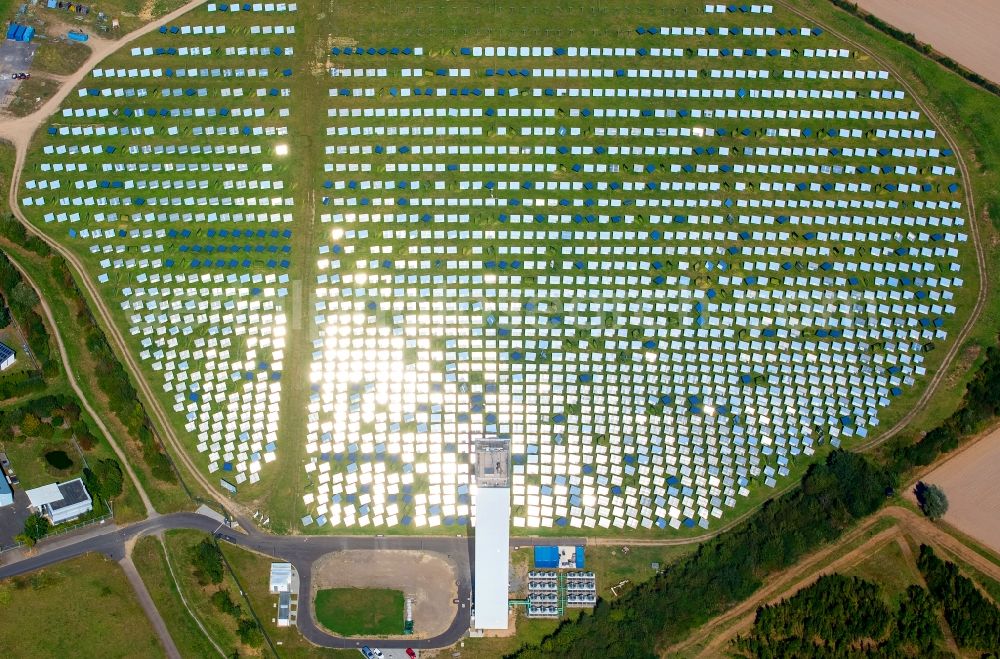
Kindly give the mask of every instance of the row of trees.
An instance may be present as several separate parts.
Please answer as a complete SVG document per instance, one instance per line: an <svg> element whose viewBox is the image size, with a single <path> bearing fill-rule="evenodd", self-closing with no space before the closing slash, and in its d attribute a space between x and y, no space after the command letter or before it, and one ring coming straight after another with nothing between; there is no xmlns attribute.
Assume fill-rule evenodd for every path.
<svg viewBox="0 0 1000 659"><path fill-rule="evenodd" d="M798 558L821 543L836 539L849 525L875 511L885 498L885 493L896 486L895 475L856 454L837 449L822 463L812 465L802 479L801 487L764 505L757 513L731 531L703 543L692 556L684 558L647 583L638 586L612 604L601 600L592 613L564 623L537 647L525 648L513 655L525 659L568 656L618 658L656 657L655 649L680 640L693 629L751 595L769 575L794 563Z"/></svg>
<svg viewBox="0 0 1000 659"><path fill-rule="evenodd" d="M65 261L57 255L52 254L51 259L54 277L68 293L67 297L72 303L76 319L84 333L87 348L95 364L95 375L98 385L107 398L111 410L126 428L130 436L138 439L144 458L154 477L161 481L173 483L177 478L170 460L155 437L149 420L126 371L112 350L104 333L96 322Z"/></svg>
<svg viewBox="0 0 1000 659"><path fill-rule="evenodd" d="M960 407L941 424L924 435L919 441L897 447L891 455L895 470L902 472L917 466L929 465L941 455L957 448L961 439L977 432L1000 415L1000 347L992 346L986 350L985 357L967 387L965 396Z"/></svg>
<svg viewBox="0 0 1000 659"><path fill-rule="evenodd" d="M189 558L194 575L202 586L222 583L224 575L224 565L222 553L217 544L208 538L206 538L191 548ZM237 624L236 632L244 644L253 647L259 647L264 641L263 633L255 618L251 616L244 616L242 607L233 600L228 589L221 588L212 593L210 600L221 611L233 617Z"/></svg>
<svg viewBox="0 0 1000 659"><path fill-rule="evenodd" d="M859 578L834 574L821 577L813 584L780 603L759 607L752 632L733 640L733 651L741 656L759 658L772 658L871 657L932 657L942 654L938 645L943 636L937 621L934 601L926 590L918 586L910 586L903 595L894 613L889 609L884 592L878 585Z"/></svg>

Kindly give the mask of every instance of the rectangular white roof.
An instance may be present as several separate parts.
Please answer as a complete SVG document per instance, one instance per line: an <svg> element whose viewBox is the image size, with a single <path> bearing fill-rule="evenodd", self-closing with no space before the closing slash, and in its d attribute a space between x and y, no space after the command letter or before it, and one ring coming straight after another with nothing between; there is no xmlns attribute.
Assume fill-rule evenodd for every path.
<svg viewBox="0 0 1000 659"><path fill-rule="evenodd" d="M509 488L479 488L476 500L475 561L474 591L475 629L508 629L509 526L511 513Z"/></svg>
<svg viewBox="0 0 1000 659"><path fill-rule="evenodd" d="M63 496L56 483L52 483L47 485L27 490L25 492L29 499L31 507L39 508L43 505L48 504L63 500Z"/></svg>

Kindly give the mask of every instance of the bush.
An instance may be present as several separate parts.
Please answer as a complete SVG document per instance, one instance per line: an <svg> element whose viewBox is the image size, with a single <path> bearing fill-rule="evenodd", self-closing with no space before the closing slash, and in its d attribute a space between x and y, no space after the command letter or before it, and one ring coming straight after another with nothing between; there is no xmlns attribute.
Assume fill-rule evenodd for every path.
<svg viewBox="0 0 1000 659"><path fill-rule="evenodd" d="M246 645L253 647L258 647L263 644L264 639L262 631L256 621L251 618L240 618L239 625L237 631L242 642Z"/></svg>
<svg viewBox="0 0 1000 659"><path fill-rule="evenodd" d="M23 534L32 540L32 545L47 535L51 527L49 520L38 513L34 513L25 520Z"/></svg>
<svg viewBox="0 0 1000 659"><path fill-rule="evenodd" d="M237 603L233 601L228 589L220 589L211 596L212 603L221 611L238 619L242 614L242 609Z"/></svg>
<svg viewBox="0 0 1000 659"><path fill-rule="evenodd" d="M103 459L95 462L93 470L85 468L83 474L85 485L94 497L109 501L120 495L123 490L123 473L120 465L116 459Z"/></svg>

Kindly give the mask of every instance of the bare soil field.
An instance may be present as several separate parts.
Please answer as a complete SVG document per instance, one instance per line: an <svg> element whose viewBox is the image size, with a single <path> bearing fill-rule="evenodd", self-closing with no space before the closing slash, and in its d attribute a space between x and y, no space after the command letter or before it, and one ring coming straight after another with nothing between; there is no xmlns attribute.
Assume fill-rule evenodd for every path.
<svg viewBox="0 0 1000 659"><path fill-rule="evenodd" d="M1000 552L1000 489L997 477L1000 472L1000 429L984 437L971 446L956 455L921 479L926 483L939 485L944 491L949 501L949 509L943 520L995 550Z"/></svg>
<svg viewBox="0 0 1000 659"><path fill-rule="evenodd" d="M446 631L457 611L457 605L452 602L458 596L455 567L445 558L437 553L412 551L366 550L349 550L326 554L313 565L313 591L310 596L314 599L317 591L326 588L388 588L402 591L405 597L413 598L413 612L415 632L411 638L428 638Z"/></svg>
<svg viewBox="0 0 1000 659"><path fill-rule="evenodd" d="M900 29L912 33L919 39L972 70L996 82L1000 82L1000 41L997 37L997 31L1000 26L1000 14L996 0L865 0L854 0L860 7Z"/></svg>

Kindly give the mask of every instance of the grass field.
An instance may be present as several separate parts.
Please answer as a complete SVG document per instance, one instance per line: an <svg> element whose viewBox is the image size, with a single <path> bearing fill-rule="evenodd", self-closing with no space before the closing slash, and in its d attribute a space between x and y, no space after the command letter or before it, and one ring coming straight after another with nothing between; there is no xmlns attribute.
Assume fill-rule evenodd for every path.
<svg viewBox="0 0 1000 659"><path fill-rule="evenodd" d="M78 656L118 658L137 657L163 657L164 652L122 571L116 564L96 555L88 555L27 575L0 582L0 655L25 659ZM40 621L51 621L44 629L39 628Z"/></svg>
<svg viewBox="0 0 1000 659"><path fill-rule="evenodd" d="M132 559L170 633L173 640L182 656L187 657L210 657L218 654L215 647L202 631L192 614L185 606L176 582L171 575L166 559L161 541L156 537L148 536L140 539L136 544L132 553ZM185 567L186 563L182 562L180 566Z"/></svg>
<svg viewBox="0 0 1000 659"><path fill-rule="evenodd" d="M315 602L315 611L318 622L325 628L341 636L373 636L398 635L402 633L404 608L403 592L386 589L373 589L337 588L335 589L322 589L317 592Z"/></svg>
<svg viewBox="0 0 1000 659"><path fill-rule="evenodd" d="M883 592L889 599L888 603L892 606L898 605L898 598L903 594L907 587L914 584L923 585L923 580L913 561L905 555L898 542L890 542L877 551L872 557L848 570L843 571L846 575L857 576L882 586Z"/></svg>
<svg viewBox="0 0 1000 659"><path fill-rule="evenodd" d="M743 427L733 418L704 413L696 391L707 391L701 382L702 375L711 372L696 364L715 362L727 368L737 362L737 351L721 342L719 345L667 350L662 365L647 366L646 348L630 346L644 336L667 336L695 339L697 334L683 334L680 328L693 327L697 315L690 301L655 312L624 306L612 313L573 309L573 302L553 298L552 288L542 280L575 271L574 259L586 256L583 273L601 269L601 263L618 270L619 266L592 257L600 247L612 238L575 236L572 244L587 252L568 257L564 237L543 246L552 255L564 254L560 267L539 266L541 272L523 276L485 272L483 276L504 278L499 293L483 294L496 316L484 312L468 331L485 322L487 332L491 321L503 325L515 338L492 343L486 348L467 344L465 347L427 331L427 326L437 324L433 316L444 312L420 307L419 295L391 290L391 276L411 278L414 283L436 283L430 279L448 271L476 271L490 254L526 254L525 263L534 263L531 241L497 246L490 237L462 241L459 251L427 266L413 258L403 262L399 254L430 254L441 245L452 246L443 236L407 234L406 237L381 234L378 225L346 226L347 230L372 229L372 235L351 242L356 255L350 262L332 263L326 258L317 259L323 247L334 246L330 236L339 230L335 217L360 210L339 186L360 179L359 185L380 184L384 172L388 177L412 182L420 192L395 192L391 196L442 194L486 202L495 195L478 184L491 177L472 169L414 173L412 170L390 169L389 166L421 164L421 158L375 158L373 155L340 154L325 151L334 142L327 133L327 127L358 128L372 133L347 136L346 143L360 148L380 144L394 146L410 141L390 136L377 136L386 119L365 115L328 117L326 121L317 121L316 113L329 108L361 112L374 107L370 98L378 98L377 106L412 111L417 109L444 109L461 102L465 108L483 108L482 98L454 100L450 95L426 100L392 95L391 89L452 83L453 76L431 73L480 65L528 68L568 66L560 58L515 57L501 60L471 60L457 49L464 47L504 43L641 47L677 43L685 48L680 60L652 63L657 67L719 67L717 61L702 58L696 49L718 43L707 35L652 40L636 32L635 25L698 25L703 5L679 3L668 8L650 2L628 2L613 8L578 2L563 3L558 8L539 16L529 4L505 6L503 9L478 3L461 3L458 11L454 3L448 4L449 14L442 22L434 18L444 5L434 3L399 8L398 3L373 2L363 13L344 5L322 3L309 22L300 15L281 16L281 21L298 29L281 39L248 36L247 26L258 24L260 18L244 13L221 16L195 13L191 22L224 21L229 27L227 35L182 39L185 44L211 44L215 50L210 57L201 57L204 64L233 65L234 58L222 54L222 49L247 43L283 44L295 48L295 56L283 58L296 72L289 78L276 77L271 84L288 90L288 95L247 96L239 103L263 109L263 120L215 120L215 125L287 126L289 134L277 136L289 145L293 158L284 160L269 150L278 139L247 139L264 147L261 153L227 159L246 162L246 175L283 183L283 194L291 198L292 234L285 246L290 247L286 292L265 300L266 311L273 310L271 325L261 318L263 340L244 339L237 331L227 345L213 347L206 343L205 324L210 319L166 315L166 323L178 331L171 340L176 346L160 358L142 344L143 336L152 336L156 318L137 319L121 306L125 293L142 288L144 304L155 302L158 294L141 285L144 276L167 276L162 268L137 265L158 247L177 256L174 272L196 272L192 257L177 254L181 242L206 241L209 224L194 220L189 224L145 225L153 211L125 209L113 219L95 219L94 212L86 211L82 223L72 223L74 228L102 229L102 237L85 241L68 237L67 224L41 221L40 211L28 210L39 227L73 247L86 263L91 277L110 275L105 290L112 309L128 335L133 333L133 349L144 355L146 374L159 390L164 363L187 364L192 374L186 382L196 382L198 387L178 386L178 380L169 381L170 391L162 391L160 402L165 408L174 410L178 426L198 452L198 462L210 470L225 469L224 465L252 461L254 455L267 454L271 436L282 437L272 461L254 474L260 477L260 483L240 482L240 499L258 507L271 516L275 530L292 529L306 512L338 524L393 532L425 531L448 532L444 521L460 524L470 514L468 498L453 486L464 478L465 455L455 448L457 441L437 443L440 437L454 437L452 421L463 415L462 407L484 392L485 405L474 402L469 429L506 434L513 428L509 423L488 420L501 408L518 428L513 434L515 454L524 464L516 463L514 525L543 533L565 533L565 529L555 524L558 519L585 528L588 534L618 533L696 535L699 531L695 522L708 520L713 509L724 510L729 518L771 495L764 466L788 474L775 479L778 486L790 482L810 460L804 459L794 443L810 435L813 449L822 454L831 436L799 417L775 417L773 426L767 414L748 432L767 435L775 432L790 436L794 451L783 445L768 452L766 459L745 469L739 479L732 476L708 486L708 477L694 472L716 468L723 457L712 448L709 463L704 458L693 457L695 467L653 469L652 453L644 454L640 446L661 442L665 451L680 451L700 431L702 438ZM514 106L528 111L558 110L557 121L511 115L502 120L489 120L481 137L472 135L460 141L474 145L500 144L506 147L554 146L587 142L638 143L608 130L619 125L638 130L645 126L687 127L685 122L644 120L640 115L585 120L584 115L575 114L581 108L638 112L650 103L639 98L575 100L567 96L555 101L528 93L518 95ZM573 174L573 166L582 164L580 154L522 153L510 161L519 165L546 167L552 163L556 170L536 170L547 173L534 183L556 184L595 180L602 185L622 179L627 186L644 185L657 175L703 186L719 182L718 171L692 168L692 171L674 172L663 162L660 166L626 157L616 162L613 176L602 170ZM591 401L589 389L573 379L567 380L577 393L568 397L563 391L554 398L534 396L536 385L521 387L522 378L539 370L510 366L511 361L522 361L522 350L548 364L555 352L550 342L562 343L559 354L573 355L573 364L586 363L595 354L607 352L609 363L617 362L629 365L618 375L609 365L608 385ZM760 383L753 387L757 396L773 395L772 388L795 385L794 376L768 364L794 348L753 327L767 313L775 313L768 302L752 310L706 312L707 327L718 328L718 337L752 341L768 348L760 347ZM749 281L756 268L753 258L780 257L766 250L779 244L796 254L801 271L815 273L822 260L833 269L857 258L857 246L842 249L833 235L822 234L825 247L807 257L813 238L795 234L740 238L743 263L729 262L730 272ZM280 372L281 384L266 389L245 387L237 392L241 414L258 419L248 425L263 428L260 435L248 439L225 435L234 424L224 422L217 412L220 407L209 407L203 391L217 392L214 403L225 401L232 414L234 391L218 384L219 361L228 360L231 363L220 370L228 373L246 361L265 364L268 371ZM707 258L708 252L687 255L674 251L662 271L679 282L691 278L692 287L676 299L701 299L699 292L715 287L727 300L741 300L734 292L740 286L716 274L716 260ZM389 358L391 351L378 351L376 343L352 346L362 352L338 369L338 346L327 323L346 323L339 328L353 327L353 340L376 326L387 336L406 325L413 344L404 345L392 359L401 363L383 369L378 359ZM818 168L846 161L803 156L793 162L815 170L772 170L765 179L745 173L728 177L729 194L753 202L773 196L772 179L782 180L781 174L823 180L832 174ZM920 386L909 386L913 373L888 378L903 385L893 405L880 414L878 427L857 410L864 406L846 399L835 401L825 413L830 417L819 426L834 428L845 415L874 432L889 425L913 404ZM423 391L423 379L413 392L417 396L404 399L410 407L399 411L400 421L394 421L382 406L395 387L390 375L399 371L396 366L439 373L461 372L466 383L443 382L441 391ZM408 78L395 67L411 62L389 56L367 56L350 60L328 56L329 47L349 44L402 45L402 41L430 49L418 62L425 69L421 75ZM771 147L790 142L781 136L766 132L778 124L758 117L718 118L703 123L725 127L734 136L718 143L735 150L752 142ZM832 204L846 197L862 197L874 203L892 201L909 210L912 196L893 189L785 190L783 198L822 200ZM970 249L958 249L957 256L929 256L933 269L947 273L951 258L957 260L965 283L947 298L960 319L970 308L975 284ZM596 328L593 332L584 327L542 335L535 329L537 316L520 305L520 300L534 298L553 305L541 316L546 322L560 311L581 316L591 314ZM613 74L614 81L581 81L544 73L510 82L530 92L531 88L624 85L639 89L643 82ZM792 334L811 345L825 345L818 352L843 348L840 341L819 341L819 328L840 326L842 312L833 306L820 321L805 320L807 327ZM792 83L780 78L780 67L813 67L819 65L797 56L787 60L757 59L755 66L762 66L774 75L753 82L754 89L775 90ZM448 230L508 231L523 228L513 221L506 227L496 218L499 211L472 214L467 224L447 220L441 223ZM129 120L120 114L105 122L108 127L151 126L153 133L144 136L144 143L163 146L181 139L166 133L164 122ZM901 174L900 181L918 181L931 187L921 192L933 203L950 198L938 182L948 182L926 171ZM870 90L886 86L878 81L854 80L846 86L862 93L854 102L833 103L847 112L873 107L865 100ZM871 122L839 116L805 123L817 131L832 126L868 131ZM549 466L565 459L566 447L587 447L571 460L573 484L558 481ZM108 154L77 154L71 161L88 166L95 177L126 177L128 174L103 174ZM800 142L807 145L857 144L858 147L882 144L872 133L838 142L825 135ZM230 84L207 78L196 81L212 103L231 105L234 101L222 99L222 90L231 90ZM368 71L331 81L326 67L336 65L345 67L388 67L388 75L370 74ZM454 126L478 126L481 122L460 117L443 121L438 118L415 117L407 125L426 130L447 122ZM79 97L73 93L65 105L82 109L111 107L121 108L121 102L105 100L103 97ZM173 109L206 103L202 96L156 97L154 107ZM494 396L482 374L492 372L494 362L515 374L500 384L503 394ZM331 286L329 276L350 283L360 273L382 279L384 291L373 287ZM831 106L830 99L796 98L794 103L779 103L777 107L793 106L796 111L821 111ZM227 173L214 176L202 175L207 185L197 195L227 194L224 181L237 175ZM27 164L33 178L54 178L39 168L52 160L36 148ZM697 85L720 91L736 83L699 71ZM166 174L140 176L143 180L168 178L171 185L198 185L197 175ZM597 300L617 286L611 278L590 284L582 280L575 283L583 291L589 285ZM689 98L680 105L704 113L719 106L720 100ZM145 230L164 226L192 228L192 238L170 237ZM329 89L374 88L373 97L330 97ZM747 314L749 330L728 334L726 315ZM595 193L561 188L550 200L563 197L570 206ZM478 71L470 80L458 82L475 86L509 86L495 75L491 81ZM153 34L137 44L142 47L170 46L179 38ZM936 348L926 354L925 365L932 372L947 343L935 337ZM442 298L452 295L467 301L473 294L461 290L461 283L441 286ZM599 187L601 199L624 202L630 197L623 188L608 190ZM788 158L755 155L750 160L753 164L788 166ZM108 62L110 66L133 66L139 60L128 52L116 54ZM325 385L319 398L310 390L309 370L323 374ZM403 469L413 454L434 454L434 463L418 462L415 473ZM634 229L653 229L652 215L644 211L630 221ZM339 304L340 320L331 321L335 313L312 315L317 304ZM861 285L872 291L895 285L866 274ZM875 67L863 54L847 62L824 62L864 69ZM833 48L839 42L827 34L810 37L809 45ZM600 67L637 66L614 57L600 57L593 61ZM136 259L132 267L111 267L108 254L126 254L126 259ZM757 41L745 36L734 36L724 42L730 47L752 47ZM455 463L457 476L442 479L435 462ZM660 396L666 390L644 384L671 381L674 399L670 404ZM571 372L591 379L590 366L552 368L552 372ZM86 136L67 136L54 141L71 147L88 144ZM139 160L156 164L177 160L176 157L145 153ZM283 272L281 268L269 269L263 261L255 259L249 273ZM94 120L59 117L58 126L88 125ZM772 297L789 290L777 277L766 290ZM601 502L598 508L572 503L567 507L565 498L577 497ZM645 267L638 259L622 257L620 271ZM602 404L606 395L628 394L610 405L608 410L591 411ZM227 283L221 274L201 275L201 285ZM329 465L330 472L305 473L300 468L303 464ZM125 236L107 239L103 227L129 228ZM687 237L671 229L668 245L688 245ZM890 360L898 348L879 344L874 350ZM414 205L437 214L446 204L419 202ZM211 159L194 153L183 160L194 165L206 164ZM548 407L524 407L522 397L534 400L544 398ZM518 189L545 189L514 175ZM753 98L745 104L755 109L767 109L775 105ZM915 126L899 119L885 120L887 129ZM666 330L648 324L645 315L667 320ZM199 304L205 294L179 293L189 303ZM349 166L372 164L371 174L350 172ZM780 12L762 22L798 21ZM312 340L325 336L327 351L316 352ZM794 325L802 320L796 312L783 312L785 321ZM179 121L185 131L202 125L204 120ZM667 429L675 426L684 437L663 439ZM682 195L691 201L706 196L693 188ZM675 192L646 193L657 200L670 199ZM585 166L604 165L606 158L586 158ZM566 133L531 134L536 129L566 129ZM383 491L372 488L384 474L389 486ZM681 528L668 531L655 528L669 520ZM519 300L515 306L500 306L497 297ZM383 260L396 270L398 275L382 274ZM108 81L84 84L113 87L126 83ZM558 220L557 212L543 223L569 224L573 222ZM609 333L623 345L613 348L607 346ZM733 219L736 225L751 224L745 214ZM439 146L454 143L454 139L428 139ZM669 476L681 482L670 488L661 482ZM671 139L679 144L694 144L680 134ZM54 142L48 136L39 136L37 147ZM914 108L908 101L890 104L893 108ZM228 357L216 359L207 355L224 349ZM900 244L922 244L916 236L902 240ZM928 406L928 419L945 407ZM893 162L883 155L872 160L881 165ZM859 375L848 370L840 378L847 381ZM495 188L505 198L512 194L509 188ZM411 517L416 523L408 528L399 521ZM655 168L639 172L632 167L647 164ZM216 138L216 143L239 143L231 138ZM953 333L958 323L948 320L945 327ZM758 20L726 16L728 22ZM238 292L230 300L236 304L245 299ZM592 460L597 473L583 472ZM896 255L882 255L882 260L900 261ZM213 363L204 373L199 360ZM816 288L838 287L832 280ZM624 277L618 286L633 290ZM725 238L717 247L728 246L733 239ZM184 391L198 397L198 400L185 399ZM290 107L290 114L283 116L277 111ZM638 437L632 449L621 449ZM521 420L528 421L529 429L518 426ZM378 186L366 195L380 195ZM131 156L121 155L124 162L133 162ZM665 365L673 358L678 368ZM207 378L213 389L202 388ZM775 453L788 463L780 465ZM526 381L539 383L533 374ZM331 290L344 301L331 298ZM661 223L655 230L668 231ZM266 61L274 71L274 59ZM422 191L446 190L446 194ZM923 340L935 332L923 332ZM307 527L306 532L325 532ZM976 187L982 186L982 178L977 178ZM510 98L499 106L509 107ZM548 385L565 386L553 380ZM823 386L841 386L832 381ZM247 401L255 401L251 411ZM736 370L727 377L737 378Z"/></svg>

